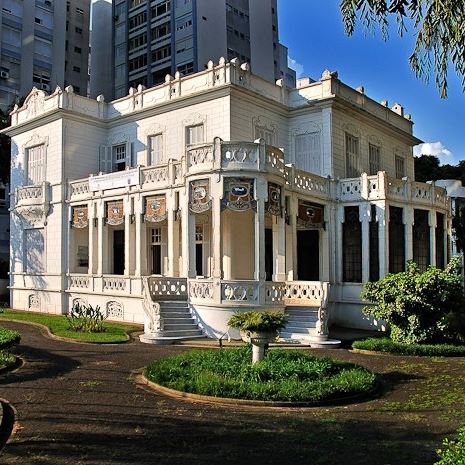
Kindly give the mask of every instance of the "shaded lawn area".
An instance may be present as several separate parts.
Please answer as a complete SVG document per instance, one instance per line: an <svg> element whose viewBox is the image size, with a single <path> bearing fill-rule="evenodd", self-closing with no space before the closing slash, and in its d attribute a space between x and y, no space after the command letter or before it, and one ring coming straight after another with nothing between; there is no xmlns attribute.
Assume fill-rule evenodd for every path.
<svg viewBox="0 0 465 465"><path fill-rule="evenodd" d="M112 343L125 342L129 340L128 332L139 331L143 329L141 325L109 322L105 321L104 326L106 330L100 333L89 333L70 331L68 321L64 315L52 315L41 313L28 312L4 309L0 316L0 321L4 319L36 323L41 324L49 328L50 332L57 336L76 340L81 342L100 343Z"/></svg>

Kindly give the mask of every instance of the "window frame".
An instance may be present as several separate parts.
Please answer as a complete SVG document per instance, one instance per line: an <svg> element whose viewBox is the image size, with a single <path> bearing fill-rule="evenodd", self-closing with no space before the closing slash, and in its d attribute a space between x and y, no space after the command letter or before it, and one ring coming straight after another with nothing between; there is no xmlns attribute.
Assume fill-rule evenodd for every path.
<svg viewBox="0 0 465 465"><path fill-rule="evenodd" d="M361 176L360 167L360 137L354 135L348 132L345 132L345 173L347 178L357 178ZM349 144L355 143L357 148L356 152L351 151L349 145Z"/></svg>

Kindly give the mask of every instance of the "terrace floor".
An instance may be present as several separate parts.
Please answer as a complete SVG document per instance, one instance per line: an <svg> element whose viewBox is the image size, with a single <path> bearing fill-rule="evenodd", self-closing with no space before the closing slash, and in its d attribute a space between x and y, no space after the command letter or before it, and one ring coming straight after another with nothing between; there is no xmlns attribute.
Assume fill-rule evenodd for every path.
<svg viewBox="0 0 465 465"><path fill-rule="evenodd" d="M189 350L186 346L152 346L134 342L117 345L91 345L53 340L43 335L39 328L20 323L2 322L2 326L19 330L22 336L21 344L14 351L26 361L19 370L0 376L0 396L10 401L18 411L19 422L16 433L1 453L0 460L3 465L50 465L201 464L299 464L326 465L343 463L361 465L428 465L435 461L435 451L445 435L452 435L465 416L465 358L435 358L372 356L351 353L343 349L330 351L312 350L316 355L333 357L358 363L384 376L386 391L381 397L361 403L335 407L309 408L251 408L205 404L165 397L147 390L134 382L132 371L142 367L154 359Z"/></svg>

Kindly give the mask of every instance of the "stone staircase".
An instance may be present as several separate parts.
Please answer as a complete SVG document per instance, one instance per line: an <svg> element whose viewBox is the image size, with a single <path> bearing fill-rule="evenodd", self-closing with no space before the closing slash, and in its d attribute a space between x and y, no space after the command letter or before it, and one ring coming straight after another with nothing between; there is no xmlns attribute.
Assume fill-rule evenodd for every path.
<svg viewBox="0 0 465 465"><path fill-rule="evenodd" d="M190 312L187 301L171 301L159 301L160 309L160 315L163 321L163 330L158 335L144 334L140 336L141 342L156 344L171 344L178 341L201 338L205 338Z"/></svg>
<svg viewBox="0 0 465 465"><path fill-rule="evenodd" d="M279 332L279 336L283 343L305 344L315 348L335 348L340 346L341 341L329 339L318 334L317 330L319 315L319 307L295 307L286 307L286 312L288 315L288 321L285 327Z"/></svg>
<svg viewBox="0 0 465 465"><path fill-rule="evenodd" d="M186 299L176 298L169 300L153 300L151 295L147 278L143 278L143 305L146 316L144 327L144 333L140 337L141 342L162 345L171 344L178 341L201 338L205 338L197 323L191 313Z"/></svg>

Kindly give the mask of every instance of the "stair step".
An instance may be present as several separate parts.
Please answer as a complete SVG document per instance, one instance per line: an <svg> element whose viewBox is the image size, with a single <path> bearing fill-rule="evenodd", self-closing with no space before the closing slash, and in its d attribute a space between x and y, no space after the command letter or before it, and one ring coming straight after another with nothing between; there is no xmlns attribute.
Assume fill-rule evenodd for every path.
<svg viewBox="0 0 465 465"><path fill-rule="evenodd" d="M313 323L319 320L317 316L310 315L308 316L303 315L301 316L292 316L288 318L288 323L291 322L300 323L300 322L304 323L308 322L309 323Z"/></svg>
<svg viewBox="0 0 465 465"><path fill-rule="evenodd" d="M189 330L165 330L163 331L164 337L186 337L197 336L202 335L202 332L198 329L191 329Z"/></svg>
<svg viewBox="0 0 465 465"><path fill-rule="evenodd" d="M161 310L161 312L160 312L163 318L177 318L175 319L182 318L192 318L192 316L190 312L189 311L183 312L177 312L165 311Z"/></svg>
<svg viewBox="0 0 465 465"><path fill-rule="evenodd" d="M207 338L202 334L201 335L189 336L173 336L169 337L163 336L154 336L143 334L139 336L141 342L146 343L157 345L167 345L175 343L175 342L192 340L199 339L203 339Z"/></svg>
<svg viewBox="0 0 465 465"><path fill-rule="evenodd" d="M197 325L193 322L185 324L179 323L166 323L166 320L164 326L164 331L167 332L171 330L178 330L182 331L187 330L198 330Z"/></svg>
<svg viewBox="0 0 465 465"><path fill-rule="evenodd" d="M284 332L289 332L303 334L311 334L315 333L316 328L315 327L303 326L287 326L284 328Z"/></svg>
<svg viewBox="0 0 465 465"><path fill-rule="evenodd" d="M168 324L187 324L196 325L194 318L190 317L177 317L179 318L169 316L163 318L165 325Z"/></svg>

